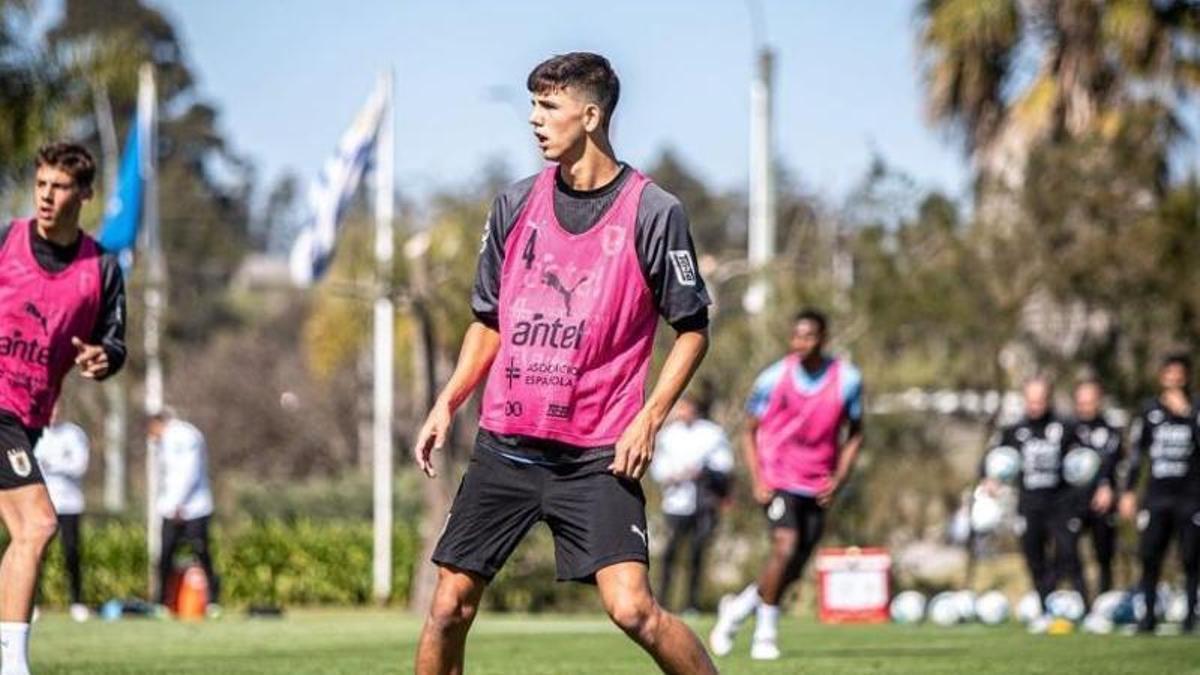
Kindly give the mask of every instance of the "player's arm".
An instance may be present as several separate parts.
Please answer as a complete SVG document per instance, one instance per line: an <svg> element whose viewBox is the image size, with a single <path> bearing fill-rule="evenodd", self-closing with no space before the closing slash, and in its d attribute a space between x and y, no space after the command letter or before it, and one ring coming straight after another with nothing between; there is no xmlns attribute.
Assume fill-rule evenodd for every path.
<svg viewBox="0 0 1200 675"><path fill-rule="evenodd" d="M1122 458L1123 449L1121 434L1114 429L1108 436L1103 452L1103 458L1098 474L1098 483L1092 499L1091 508L1098 513L1107 512L1112 505L1115 498L1117 467Z"/></svg>
<svg viewBox="0 0 1200 675"><path fill-rule="evenodd" d="M757 434L763 417L768 407L772 393L780 377L784 376L784 369L781 362L777 362L759 374L753 384L745 405L746 416L741 439L741 447L751 482L752 495L757 502L764 505L771 500L774 491L765 484L760 474L759 451L757 444Z"/></svg>
<svg viewBox="0 0 1200 675"><path fill-rule="evenodd" d="M823 507L829 506L852 472L864 438L861 420L850 420L847 438L839 450L838 461L835 471L826 488L819 493L816 498L819 505Z"/></svg>
<svg viewBox="0 0 1200 675"><path fill-rule="evenodd" d="M686 387L708 348L708 306L711 302L698 269L687 216L679 200L652 184L643 191L637 214L635 244L643 277L660 314L676 332L675 341L654 387L642 408L617 441L614 459L610 468L617 476L639 480L652 460L655 437L675 402Z"/></svg>
<svg viewBox="0 0 1200 675"><path fill-rule="evenodd" d="M102 380L116 374L125 364L127 353L125 337L126 295L122 271L115 257L106 253L101 260L102 282L102 304L91 336L74 336L72 342L77 351L76 360L82 376L91 379Z"/></svg>
<svg viewBox="0 0 1200 675"><path fill-rule="evenodd" d="M1133 520L1137 510L1137 500L1136 489L1141 477L1141 470L1144 457L1148 454L1152 433L1146 422L1146 416L1144 412L1134 423L1131 433L1130 450L1122 486L1122 493L1118 504L1120 515L1127 520Z"/></svg>
<svg viewBox="0 0 1200 675"><path fill-rule="evenodd" d="M469 398L479 383L487 374L500 348L500 335L498 331L476 320L468 327L454 371L450 379L437 398L418 435L413 451L415 460L420 468L430 477L436 477L431 458L432 451L441 449L445 442L454 412Z"/></svg>
<svg viewBox="0 0 1200 675"><path fill-rule="evenodd" d="M760 424L760 418L750 413L746 418L742 434L742 444L743 458L750 476L753 496L758 503L764 504L771 500L772 490L764 484L759 473L757 434Z"/></svg>
<svg viewBox="0 0 1200 675"><path fill-rule="evenodd" d="M487 373L500 348L499 319L500 286L507 237L533 183L533 179L526 179L496 197L486 219L470 302L475 321L468 327L454 372L438 397L419 433L413 448L414 460L429 477L437 476L431 461L432 451L441 449L445 443L453 414L470 396Z"/></svg>
<svg viewBox="0 0 1200 675"><path fill-rule="evenodd" d="M673 406L688 384L707 351L709 339L707 327L701 329L682 331L678 333L653 389L642 408L619 438L616 445L614 459L609 468L617 476L637 480L641 478L652 460L655 438Z"/></svg>
<svg viewBox="0 0 1200 675"><path fill-rule="evenodd" d="M861 382L857 382L849 393L846 404L847 435L838 452L838 459L834 474L826 486L815 498L821 507L828 507L849 478L857 459L864 438L863 427L863 411Z"/></svg>

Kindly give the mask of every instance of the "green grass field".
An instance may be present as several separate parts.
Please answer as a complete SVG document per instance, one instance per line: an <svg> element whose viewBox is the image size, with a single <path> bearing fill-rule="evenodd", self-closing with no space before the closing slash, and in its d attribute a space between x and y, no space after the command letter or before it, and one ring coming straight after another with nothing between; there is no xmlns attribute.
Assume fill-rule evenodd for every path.
<svg viewBox="0 0 1200 675"><path fill-rule="evenodd" d="M396 611L295 611L283 620L251 620L233 617L198 625L149 620L74 624L61 614L49 614L35 626L32 658L35 673L139 674L144 673L410 673L419 622ZM766 664L749 661L744 633L734 654L718 662L723 672L734 673L1061 673L1200 673L1200 637L1029 636L1018 627L987 628L979 625L953 628L877 626L869 627L833 627L788 619L780 626L784 659ZM468 672L531 675L545 673L653 673L653 663L602 617L484 615L477 622L468 645ZM693 626L706 635L712 620L700 619Z"/></svg>

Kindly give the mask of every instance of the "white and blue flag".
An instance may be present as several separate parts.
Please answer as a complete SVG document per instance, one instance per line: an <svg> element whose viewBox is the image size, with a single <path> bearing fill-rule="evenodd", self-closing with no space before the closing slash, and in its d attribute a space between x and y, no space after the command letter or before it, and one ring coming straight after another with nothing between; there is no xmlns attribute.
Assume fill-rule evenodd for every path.
<svg viewBox="0 0 1200 675"><path fill-rule="evenodd" d="M333 258L338 230L343 216L367 168L374 160L387 104L387 92L382 80L340 141L334 156L327 160L309 196L312 218L300 233L290 252L290 270L293 281L300 286L309 286L324 274Z"/></svg>

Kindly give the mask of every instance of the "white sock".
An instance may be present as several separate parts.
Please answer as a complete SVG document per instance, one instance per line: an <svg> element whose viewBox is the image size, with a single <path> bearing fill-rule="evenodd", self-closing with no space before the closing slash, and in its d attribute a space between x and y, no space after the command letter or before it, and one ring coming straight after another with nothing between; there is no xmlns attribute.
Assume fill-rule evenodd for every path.
<svg viewBox="0 0 1200 675"><path fill-rule="evenodd" d="M754 612L756 607L761 603L761 599L759 595L757 585L752 583L737 595L729 604L730 617L735 623L739 623L745 620L748 616Z"/></svg>
<svg viewBox="0 0 1200 675"><path fill-rule="evenodd" d="M754 635L754 641L775 641L777 634L777 627L780 610L777 605L769 605L762 603L757 607L756 624Z"/></svg>
<svg viewBox="0 0 1200 675"><path fill-rule="evenodd" d="M0 622L0 675L29 675L27 652L30 626L28 623Z"/></svg>

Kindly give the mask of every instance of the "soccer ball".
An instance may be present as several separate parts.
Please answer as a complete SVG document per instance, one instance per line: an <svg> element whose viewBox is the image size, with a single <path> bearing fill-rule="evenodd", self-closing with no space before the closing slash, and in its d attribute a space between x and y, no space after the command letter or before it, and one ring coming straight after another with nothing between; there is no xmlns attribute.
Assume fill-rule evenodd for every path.
<svg viewBox="0 0 1200 675"><path fill-rule="evenodd" d="M962 590L954 593L960 622L970 622L976 620L976 594L968 590Z"/></svg>
<svg viewBox="0 0 1200 675"><path fill-rule="evenodd" d="M1009 446L999 446L988 452L985 458L985 475L992 479L1007 483L1013 481L1019 472L1021 464L1021 457L1019 451Z"/></svg>
<svg viewBox="0 0 1200 675"><path fill-rule="evenodd" d="M1112 621L1116 614L1118 609L1126 595L1126 591L1119 591L1113 590L1101 594L1093 601L1092 606L1091 614Z"/></svg>
<svg viewBox="0 0 1200 675"><path fill-rule="evenodd" d="M997 625L1008 620L1010 611L1009 601L1005 595L998 591L990 591L981 595L975 604L975 612L981 622L987 625Z"/></svg>
<svg viewBox="0 0 1200 675"><path fill-rule="evenodd" d="M945 592L935 595L928 605L928 618L934 624L945 627L957 624L961 618L960 611L960 603L957 592Z"/></svg>
<svg viewBox="0 0 1200 675"><path fill-rule="evenodd" d="M1144 599L1140 593L1130 591L1126 592L1122 592L1119 602L1112 610L1112 620L1114 624L1132 624L1138 622L1144 617L1145 609Z"/></svg>
<svg viewBox="0 0 1200 675"><path fill-rule="evenodd" d="M910 590L897 594L890 604L890 616L895 623L904 624L913 624L918 623L923 619L926 606L926 597L919 592Z"/></svg>
<svg viewBox="0 0 1200 675"><path fill-rule="evenodd" d="M1036 592L1032 591L1022 597L1018 603L1016 609L1016 615L1019 621L1023 623L1028 624L1042 616L1042 608L1040 598Z"/></svg>
<svg viewBox="0 0 1200 675"><path fill-rule="evenodd" d="M1082 623L1082 628L1085 632L1093 634L1108 634L1112 632L1114 625L1110 619L1093 612L1086 616Z"/></svg>
<svg viewBox="0 0 1200 675"><path fill-rule="evenodd" d="M1188 610L1187 595L1185 591L1174 591L1163 597L1163 603L1165 607L1164 617L1167 622L1176 623L1181 623L1186 619Z"/></svg>
<svg viewBox="0 0 1200 675"><path fill-rule="evenodd" d="M1000 501L981 489L976 489L973 497L970 513L971 530L978 533L990 533L998 528L1004 517L1004 509Z"/></svg>
<svg viewBox="0 0 1200 675"><path fill-rule="evenodd" d="M1053 617L1074 622L1081 620L1085 612L1085 602L1078 592L1069 590L1059 590L1051 593L1046 600L1047 613Z"/></svg>
<svg viewBox="0 0 1200 675"><path fill-rule="evenodd" d="M1097 475L1101 462L1099 454L1093 449L1085 447L1076 447L1068 452L1063 459L1063 475L1067 483L1074 486L1081 486L1089 484Z"/></svg>

